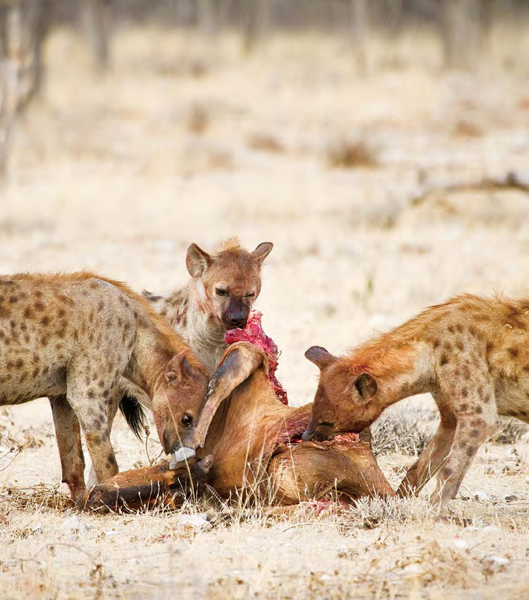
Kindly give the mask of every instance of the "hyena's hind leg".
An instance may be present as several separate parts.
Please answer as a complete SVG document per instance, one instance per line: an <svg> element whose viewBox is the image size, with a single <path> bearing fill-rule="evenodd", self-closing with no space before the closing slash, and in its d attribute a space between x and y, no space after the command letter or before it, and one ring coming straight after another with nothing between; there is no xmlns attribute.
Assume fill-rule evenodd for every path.
<svg viewBox="0 0 529 600"><path fill-rule="evenodd" d="M450 412L445 412L442 416L438 429L418 459L407 472L398 489L397 494L402 497L418 494L427 483L438 471L449 454L454 440L457 422L454 414Z"/></svg>
<svg viewBox="0 0 529 600"><path fill-rule="evenodd" d="M80 427L77 417L67 400L66 396L49 397L52 412L62 469L62 481L69 486L72 499L77 505L81 504L85 491L84 471L85 465L82 447Z"/></svg>

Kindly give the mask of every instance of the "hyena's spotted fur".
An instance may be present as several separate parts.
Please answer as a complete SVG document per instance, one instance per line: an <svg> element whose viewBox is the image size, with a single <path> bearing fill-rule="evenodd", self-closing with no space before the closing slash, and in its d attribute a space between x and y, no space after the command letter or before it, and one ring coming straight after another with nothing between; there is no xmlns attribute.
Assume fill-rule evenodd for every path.
<svg viewBox="0 0 529 600"><path fill-rule="evenodd" d="M214 254L210 255L193 243L187 250L186 266L192 278L184 288L176 290L166 298L145 293L157 311L169 320L174 329L184 337L196 354L199 359L207 368L210 374L214 373L227 347L223 337L227 330L245 326L250 311L260 292L261 286L261 265L274 246L269 242L260 243L252 253L242 248L237 239L233 238L222 243Z"/></svg>
<svg viewBox="0 0 529 600"><path fill-rule="evenodd" d="M398 401L414 394L431 392L439 408L441 421L438 431L417 461L408 472L399 489L401 496L420 491L434 473L439 473L436 497L441 500L441 516L446 514L448 501L454 497L480 445L486 440L498 415L514 417L529 423L529 299L482 298L470 295L463 295L443 304L432 307L399 327L353 350L348 356L336 358L322 348L314 347L308 350L306 356L321 368L320 380L313 408L312 422L303 439L323 439L342 431L360 431L375 421L384 409Z"/></svg>
<svg viewBox="0 0 529 600"><path fill-rule="evenodd" d="M158 432L167 452L173 451L185 430L192 424L204 396L187 398L184 378L202 376L205 391L207 383L205 372L182 339L151 307L149 303L122 284L88 272L65 275L35 275L23 274L0 277L0 405L12 405L30 401L43 396L50 397L63 472L63 479L69 486L74 500L79 501L84 493L84 461L81 444L82 428L98 481L103 481L119 472L110 439L110 432L118 402L117 385L123 375L143 392L144 398L151 398Z"/></svg>

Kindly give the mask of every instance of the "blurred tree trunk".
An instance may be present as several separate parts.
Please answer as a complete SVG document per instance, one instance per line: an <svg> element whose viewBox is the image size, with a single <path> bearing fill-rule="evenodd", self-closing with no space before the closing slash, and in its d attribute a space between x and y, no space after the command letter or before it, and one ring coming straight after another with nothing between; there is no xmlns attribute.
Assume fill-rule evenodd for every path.
<svg viewBox="0 0 529 600"><path fill-rule="evenodd" d="M270 0L246 0L246 2L242 2L243 9L242 16L242 41L243 49L246 53L252 51L256 44L263 35L269 25L270 13Z"/></svg>
<svg viewBox="0 0 529 600"><path fill-rule="evenodd" d="M481 0L439 0L440 15L441 21L444 65L449 68L474 68L477 64L479 53L481 33Z"/></svg>
<svg viewBox="0 0 529 600"><path fill-rule="evenodd" d="M370 18L368 6L368 0L349 0L350 6L350 11L352 23L352 37L358 63L360 74L365 76L370 74L372 69L372 64L369 41L370 31Z"/></svg>
<svg viewBox="0 0 529 600"><path fill-rule="evenodd" d="M215 18L215 13L214 0L196 0L197 4L197 18L198 26L201 32L207 35L214 32L216 23Z"/></svg>
<svg viewBox="0 0 529 600"><path fill-rule="evenodd" d="M96 62L97 67L101 70L106 70L110 63L110 37L111 29L110 0L82 0L82 18L86 32L86 36Z"/></svg>
<svg viewBox="0 0 529 600"><path fill-rule="evenodd" d="M22 4L18 1L9 3L2 7L2 32L3 36L2 43L2 92L0 118L0 172L5 175L8 159L10 142L19 100L20 92L19 88L22 51Z"/></svg>

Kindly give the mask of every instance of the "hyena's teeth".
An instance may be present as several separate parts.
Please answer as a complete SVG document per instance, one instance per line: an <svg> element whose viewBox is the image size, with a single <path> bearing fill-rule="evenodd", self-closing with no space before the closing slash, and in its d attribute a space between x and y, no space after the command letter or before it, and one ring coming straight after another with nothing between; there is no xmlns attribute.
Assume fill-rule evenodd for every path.
<svg viewBox="0 0 529 600"><path fill-rule="evenodd" d="M186 447L182 447L174 453L171 457L169 465L169 469L175 469L178 463L179 463L195 456L196 454L195 450L191 448Z"/></svg>

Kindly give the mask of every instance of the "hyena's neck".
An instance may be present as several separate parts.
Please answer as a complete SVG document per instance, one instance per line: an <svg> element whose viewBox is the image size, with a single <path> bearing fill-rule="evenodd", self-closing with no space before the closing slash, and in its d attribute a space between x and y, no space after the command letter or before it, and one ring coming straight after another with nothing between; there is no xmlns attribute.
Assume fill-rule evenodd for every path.
<svg viewBox="0 0 529 600"><path fill-rule="evenodd" d="M373 419L391 405L413 395L430 392L435 388L435 372L433 365L431 347L427 344L411 340L403 342L399 340L399 344L391 345L383 352L376 343L368 344L354 351L344 360L349 368L358 373L366 371L374 376L378 384L378 390L376 396L370 404L370 408L373 412Z"/></svg>
<svg viewBox="0 0 529 600"><path fill-rule="evenodd" d="M227 345L224 340L226 329L211 313L201 282L192 279L185 287L175 291L170 296L153 301L153 305L157 311L168 319L173 327L184 339L190 346L199 360L203 363L211 374L215 371Z"/></svg>

